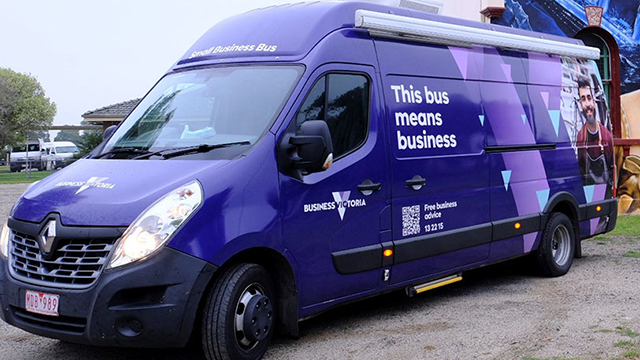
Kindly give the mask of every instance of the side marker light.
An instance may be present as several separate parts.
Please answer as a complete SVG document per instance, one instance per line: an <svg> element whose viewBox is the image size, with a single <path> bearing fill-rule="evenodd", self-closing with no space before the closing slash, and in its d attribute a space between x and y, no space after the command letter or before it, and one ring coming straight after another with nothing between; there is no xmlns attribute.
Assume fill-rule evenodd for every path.
<svg viewBox="0 0 640 360"><path fill-rule="evenodd" d="M384 250L383 254L385 257L389 257L393 255L393 250L389 249L385 249L387 250Z"/></svg>
<svg viewBox="0 0 640 360"><path fill-rule="evenodd" d="M514 224L514 228L516 229L520 229L521 227L521 223L518 222Z"/></svg>

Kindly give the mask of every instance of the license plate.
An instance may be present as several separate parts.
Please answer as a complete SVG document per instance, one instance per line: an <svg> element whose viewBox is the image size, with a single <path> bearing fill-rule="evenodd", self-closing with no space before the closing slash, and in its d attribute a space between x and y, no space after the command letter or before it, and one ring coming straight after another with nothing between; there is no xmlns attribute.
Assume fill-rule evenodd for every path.
<svg viewBox="0 0 640 360"><path fill-rule="evenodd" d="M53 316L59 316L58 310L59 304L59 295L26 290L25 297L25 309L26 311L44 315Z"/></svg>

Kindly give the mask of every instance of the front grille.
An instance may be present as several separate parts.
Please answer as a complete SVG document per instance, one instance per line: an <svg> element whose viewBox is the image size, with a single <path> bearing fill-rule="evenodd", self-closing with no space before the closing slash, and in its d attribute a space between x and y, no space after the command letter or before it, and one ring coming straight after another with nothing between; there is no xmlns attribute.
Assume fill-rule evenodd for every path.
<svg viewBox="0 0 640 360"><path fill-rule="evenodd" d="M96 239L59 239L51 257L47 259L42 255L37 239L33 236L14 231L11 243L11 268L13 277L29 283L40 285L76 289L89 287L95 282L102 271L117 238L107 239L102 238Z"/></svg>
<svg viewBox="0 0 640 360"><path fill-rule="evenodd" d="M11 307L11 311L15 320L19 322L36 327L52 330L61 331L78 335L83 334L85 330L87 321L83 318L79 318L66 316L60 316L56 317L43 315L27 312L21 308Z"/></svg>

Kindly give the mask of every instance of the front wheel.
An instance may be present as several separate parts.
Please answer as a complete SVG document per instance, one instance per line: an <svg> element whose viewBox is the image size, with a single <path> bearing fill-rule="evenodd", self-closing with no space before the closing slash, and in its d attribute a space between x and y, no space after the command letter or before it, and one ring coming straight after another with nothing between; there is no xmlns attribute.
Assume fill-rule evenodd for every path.
<svg viewBox="0 0 640 360"><path fill-rule="evenodd" d="M275 294L272 280L269 274L262 266L255 264L239 264L230 268L219 276L209 293L205 304L202 325L202 341L204 353L208 360L245 360L262 358L274 333L275 317Z"/></svg>
<svg viewBox="0 0 640 360"><path fill-rule="evenodd" d="M570 220L564 213L552 213L549 218L541 240L539 248L535 254L535 258L538 270L543 275L551 277L561 276L567 273L571 267L575 252L575 238L574 229Z"/></svg>

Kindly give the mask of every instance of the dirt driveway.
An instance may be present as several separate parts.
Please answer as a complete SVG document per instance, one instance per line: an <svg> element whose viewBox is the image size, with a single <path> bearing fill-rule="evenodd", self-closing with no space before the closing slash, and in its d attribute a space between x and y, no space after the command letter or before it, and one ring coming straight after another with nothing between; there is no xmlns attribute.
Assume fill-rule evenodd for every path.
<svg viewBox="0 0 640 360"><path fill-rule="evenodd" d="M518 261L466 273L462 282L426 293L410 299L398 292L338 308L301 324L301 339L277 338L264 359L562 359L640 359L640 258L624 257L627 251L640 251L640 236L608 236L583 242L584 258L575 260L572 270L564 277L551 279L538 277L529 273L524 262ZM159 350L139 350L95 348L65 343L29 334L2 322L0 326L0 359L84 359L198 359L197 349ZM27 185L0 185L0 220L4 221L13 203Z"/></svg>

